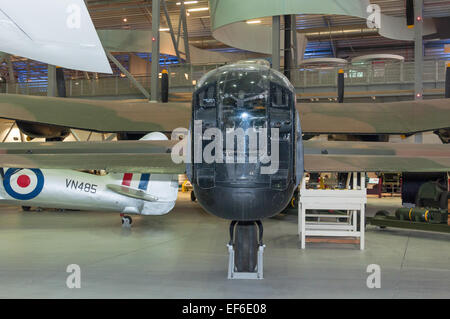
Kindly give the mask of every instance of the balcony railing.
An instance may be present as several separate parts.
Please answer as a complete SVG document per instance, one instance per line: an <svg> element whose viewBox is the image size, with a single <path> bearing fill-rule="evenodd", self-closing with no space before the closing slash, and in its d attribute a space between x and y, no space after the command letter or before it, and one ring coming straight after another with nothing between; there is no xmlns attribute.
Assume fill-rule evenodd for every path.
<svg viewBox="0 0 450 319"><path fill-rule="evenodd" d="M394 62L396 63L368 64L352 64L344 67L346 87L365 85L388 84L409 84L414 83L414 62ZM66 93L68 97L99 96L134 95L142 94L127 77L113 76L95 79L71 79L66 81ZM337 74L340 67L302 67L291 70L291 81L295 88L304 89L318 87L337 87ZM196 83L207 72L216 68L221 65L174 65L168 67L169 81L169 86L173 91L184 92L192 92ZM47 81L22 82L13 84L9 83L0 83L0 92L20 94L47 95ZM423 79L424 83L436 83L445 81L445 60L431 60L424 62L424 68ZM150 90L151 77L146 75L135 75L134 77L145 89Z"/></svg>
<svg viewBox="0 0 450 319"><path fill-rule="evenodd" d="M384 63L379 65L375 64L357 64L349 65L343 68L345 72L345 82L346 86L357 85L389 84L401 84L414 83L415 79L415 66L414 62L398 62L396 63ZM337 74L340 67L326 67L322 68L305 68L291 72L291 81L294 87L303 88L322 86L337 86ZM445 60L432 60L424 62L423 82L445 82Z"/></svg>

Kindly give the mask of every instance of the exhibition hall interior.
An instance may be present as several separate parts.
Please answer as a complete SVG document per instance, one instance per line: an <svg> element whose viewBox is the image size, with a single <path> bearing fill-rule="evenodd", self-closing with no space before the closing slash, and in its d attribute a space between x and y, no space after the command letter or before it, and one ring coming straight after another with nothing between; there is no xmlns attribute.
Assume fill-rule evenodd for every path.
<svg viewBox="0 0 450 319"><path fill-rule="evenodd" d="M0 299L66 299L302 299L306 298L409 299L450 298L450 1L440 0L78 0L0 1ZM190 304L179 313L213 315L230 309L196 308ZM254 303L251 312L265 314L265 305Z"/></svg>

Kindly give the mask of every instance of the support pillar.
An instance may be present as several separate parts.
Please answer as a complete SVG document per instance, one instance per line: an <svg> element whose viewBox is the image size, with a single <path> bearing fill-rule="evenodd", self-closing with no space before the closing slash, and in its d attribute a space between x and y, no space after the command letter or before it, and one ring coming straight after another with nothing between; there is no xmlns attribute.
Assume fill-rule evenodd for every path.
<svg viewBox="0 0 450 319"><path fill-rule="evenodd" d="M272 68L278 71L280 70L280 16L273 16L272 19Z"/></svg>
<svg viewBox="0 0 450 319"><path fill-rule="evenodd" d="M60 67L56 67L56 78L57 96L60 97L66 97L66 86L64 73L64 69Z"/></svg>
<svg viewBox="0 0 450 319"><path fill-rule="evenodd" d="M450 63L449 61L446 65L445 85L445 98L450 98Z"/></svg>
<svg viewBox="0 0 450 319"><path fill-rule="evenodd" d="M165 0L160 0L162 1L161 3L163 6L163 8L165 16L169 30L171 37L173 46L175 50L176 55L180 63L182 62L180 54L178 49L178 45L173 28L171 21L170 16L168 12L166 2Z"/></svg>
<svg viewBox="0 0 450 319"><path fill-rule="evenodd" d="M414 10L415 14L415 22L414 26L415 34L415 92L415 99L420 101L423 97L423 58L424 54L423 41L423 0L415 0Z"/></svg>
<svg viewBox="0 0 450 319"><path fill-rule="evenodd" d="M290 80L291 69L292 65L291 42L292 26L291 24L292 20L290 15L284 15L284 69L284 75Z"/></svg>
<svg viewBox="0 0 450 319"><path fill-rule="evenodd" d="M6 58L7 66L8 64L9 79L9 83L11 84L15 84L15 76L13 64L11 60L11 56L8 54Z"/></svg>
<svg viewBox="0 0 450 319"><path fill-rule="evenodd" d="M159 34L160 22L160 0L153 0L152 3L152 52L151 75L151 81L150 85L151 89L150 95L150 102L158 102L159 84L159 67L160 45L160 38Z"/></svg>
<svg viewBox="0 0 450 319"><path fill-rule="evenodd" d="M415 22L414 26L415 32L415 100L423 100L423 62L424 58L423 35L423 0L415 0L414 4ZM415 136L415 143L419 144L423 144L423 137L422 133L417 133Z"/></svg>
<svg viewBox="0 0 450 319"><path fill-rule="evenodd" d="M291 15L291 21L292 37L293 57L293 65L296 69L298 66L298 41L297 36L296 19L296 15L294 14L295 15Z"/></svg>
<svg viewBox="0 0 450 319"><path fill-rule="evenodd" d="M53 65L48 65L48 79L47 96L52 97L56 97L57 95L57 91L56 72L56 67Z"/></svg>
<svg viewBox="0 0 450 319"><path fill-rule="evenodd" d="M180 15L181 21L182 19L183 31L184 49L185 51L186 63L190 64L190 54L189 45L188 34L186 16L186 10L184 5L184 1L181 1Z"/></svg>

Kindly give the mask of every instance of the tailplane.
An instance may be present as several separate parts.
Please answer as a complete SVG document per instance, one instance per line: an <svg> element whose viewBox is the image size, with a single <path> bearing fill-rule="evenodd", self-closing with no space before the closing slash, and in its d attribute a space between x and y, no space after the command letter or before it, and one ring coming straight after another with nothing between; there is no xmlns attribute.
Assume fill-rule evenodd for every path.
<svg viewBox="0 0 450 319"><path fill-rule="evenodd" d="M168 213L173 207L177 198L178 192L178 175L143 173L145 174L125 173L123 174L115 174L116 183L107 185L108 189L122 195L145 201L141 214L151 214L151 215ZM163 133L157 132L152 132L144 136L139 140L169 140Z"/></svg>

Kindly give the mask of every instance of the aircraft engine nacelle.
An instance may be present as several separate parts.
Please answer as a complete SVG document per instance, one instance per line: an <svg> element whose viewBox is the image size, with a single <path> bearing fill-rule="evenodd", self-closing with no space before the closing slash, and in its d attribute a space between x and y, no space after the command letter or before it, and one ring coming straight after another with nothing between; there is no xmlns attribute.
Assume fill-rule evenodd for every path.
<svg viewBox="0 0 450 319"><path fill-rule="evenodd" d="M70 129L66 127L54 125L40 124L22 121L16 121L16 123L21 132L28 136L32 138L58 139L62 140L70 134Z"/></svg>
<svg viewBox="0 0 450 319"><path fill-rule="evenodd" d="M118 132L117 135L117 140L138 140L142 138L142 137L146 135L142 133L136 133L122 132Z"/></svg>
<svg viewBox="0 0 450 319"><path fill-rule="evenodd" d="M299 119L295 107L295 95L293 86L282 74L264 65L250 64L237 64L222 67L208 73L200 81L193 95L193 113L191 125L191 166L188 170L198 202L209 212L221 218L243 221L257 220L275 215L284 209L291 199L294 191L303 174L303 152ZM213 142L213 133L221 133L222 144ZM207 155L213 155L214 161L206 159ZM212 145L216 146L211 152Z"/></svg>

